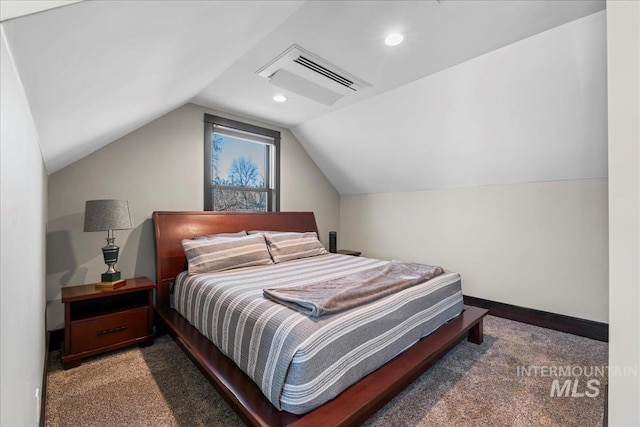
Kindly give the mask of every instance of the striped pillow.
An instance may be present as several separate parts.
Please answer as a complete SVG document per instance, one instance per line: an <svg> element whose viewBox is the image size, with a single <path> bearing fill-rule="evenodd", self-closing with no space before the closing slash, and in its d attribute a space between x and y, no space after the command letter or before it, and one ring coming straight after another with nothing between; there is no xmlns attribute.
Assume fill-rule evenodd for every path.
<svg viewBox="0 0 640 427"><path fill-rule="evenodd" d="M264 234L268 233L273 234L282 234L291 233L291 231L280 231L262 230L251 230L246 233L250 235L255 234Z"/></svg>
<svg viewBox="0 0 640 427"><path fill-rule="evenodd" d="M230 233L221 233L209 235L197 235L192 238L192 240L201 240L216 239L222 237L242 237L247 236L247 234L246 230L242 230L242 231Z"/></svg>
<svg viewBox="0 0 640 427"><path fill-rule="evenodd" d="M273 264L263 234L243 237L221 237L205 240L198 240L186 239L181 241L188 263L188 270L191 274L221 271L236 268L252 266Z"/></svg>
<svg viewBox="0 0 640 427"><path fill-rule="evenodd" d="M277 263L296 259L309 257L326 254L328 253L318 239L316 232L295 233L297 232L281 233L275 233L265 232L265 237L267 241L272 258Z"/></svg>

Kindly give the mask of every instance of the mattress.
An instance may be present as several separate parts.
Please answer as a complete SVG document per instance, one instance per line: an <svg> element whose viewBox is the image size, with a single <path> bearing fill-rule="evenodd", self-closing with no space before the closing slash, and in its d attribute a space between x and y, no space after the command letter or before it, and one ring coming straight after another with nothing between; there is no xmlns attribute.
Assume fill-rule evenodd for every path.
<svg viewBox="0 0 640 427"><path fill-rule="evenodd" d="M263 297L263 288L273 288L319 282L384 265L389 261L333 254L269 265L207 274L180 274L176 279L174 294L174 308L211 341L256 383L275 407L296 414L304 414L335 397L341 392L462 312L461 280L459 274L447 272L432 279L383 298L343 312L317 318L312 318Z"/></svg>

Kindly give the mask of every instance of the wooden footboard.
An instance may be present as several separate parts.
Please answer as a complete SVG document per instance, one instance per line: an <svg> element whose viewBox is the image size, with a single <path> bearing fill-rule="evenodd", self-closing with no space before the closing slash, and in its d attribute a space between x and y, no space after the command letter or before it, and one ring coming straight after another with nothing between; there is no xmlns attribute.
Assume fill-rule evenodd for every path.
<svg viewBox="0 0 640 427"><path fill-rule="evenodd" d="M466 306L462 314L444 325L380 368L345 390L337 397L313 411L301 416L278 410L269 402L255 383L193 326L173 309L158 307L156 311L159 320L200 370L248 426L293 426L297 427L322 425L331 426L357 426L364 422L466 337L470 341L478 344L482 342L482 321L488 310Z"/></svg>

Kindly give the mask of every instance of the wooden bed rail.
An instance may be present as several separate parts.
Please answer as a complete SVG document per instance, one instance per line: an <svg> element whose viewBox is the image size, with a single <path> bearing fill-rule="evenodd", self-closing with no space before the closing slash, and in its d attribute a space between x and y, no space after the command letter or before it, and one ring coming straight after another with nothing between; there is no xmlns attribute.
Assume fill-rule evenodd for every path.
<svg viewBox="0 0 640 427"><path fill-rule="evenodd" d="M413 346L344 391L337 397L304 416L298 416L275 408L262 393L258 386L213 344L173 309L157 309L157 314L170 333L194 363L230 405L247 426L265 427L358 426L369 418L461 341L465 338L479 345L482 341L482 321L488 310L475 307L465 306L462 314L421 340Z"/></svg>

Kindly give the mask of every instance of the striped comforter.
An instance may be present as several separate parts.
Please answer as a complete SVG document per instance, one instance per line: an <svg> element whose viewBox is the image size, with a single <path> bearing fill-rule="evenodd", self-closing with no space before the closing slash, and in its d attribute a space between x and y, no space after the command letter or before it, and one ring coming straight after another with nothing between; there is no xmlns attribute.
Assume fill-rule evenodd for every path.
<svg viewBox="0 0 640 427"><path fill-rule="evenodd" d="M297 414L306 413L338 395L342 391L454 317L462 311L461 277L456 273L445 273L430 280L375 301L343 312L318 318L311 318L263 297L263 289L319 282L385 265L388 261L341 255L329 254L277 264L208 274L180 274L176 280L174 303L176 310L250 376L276 408Z"/></svg>

